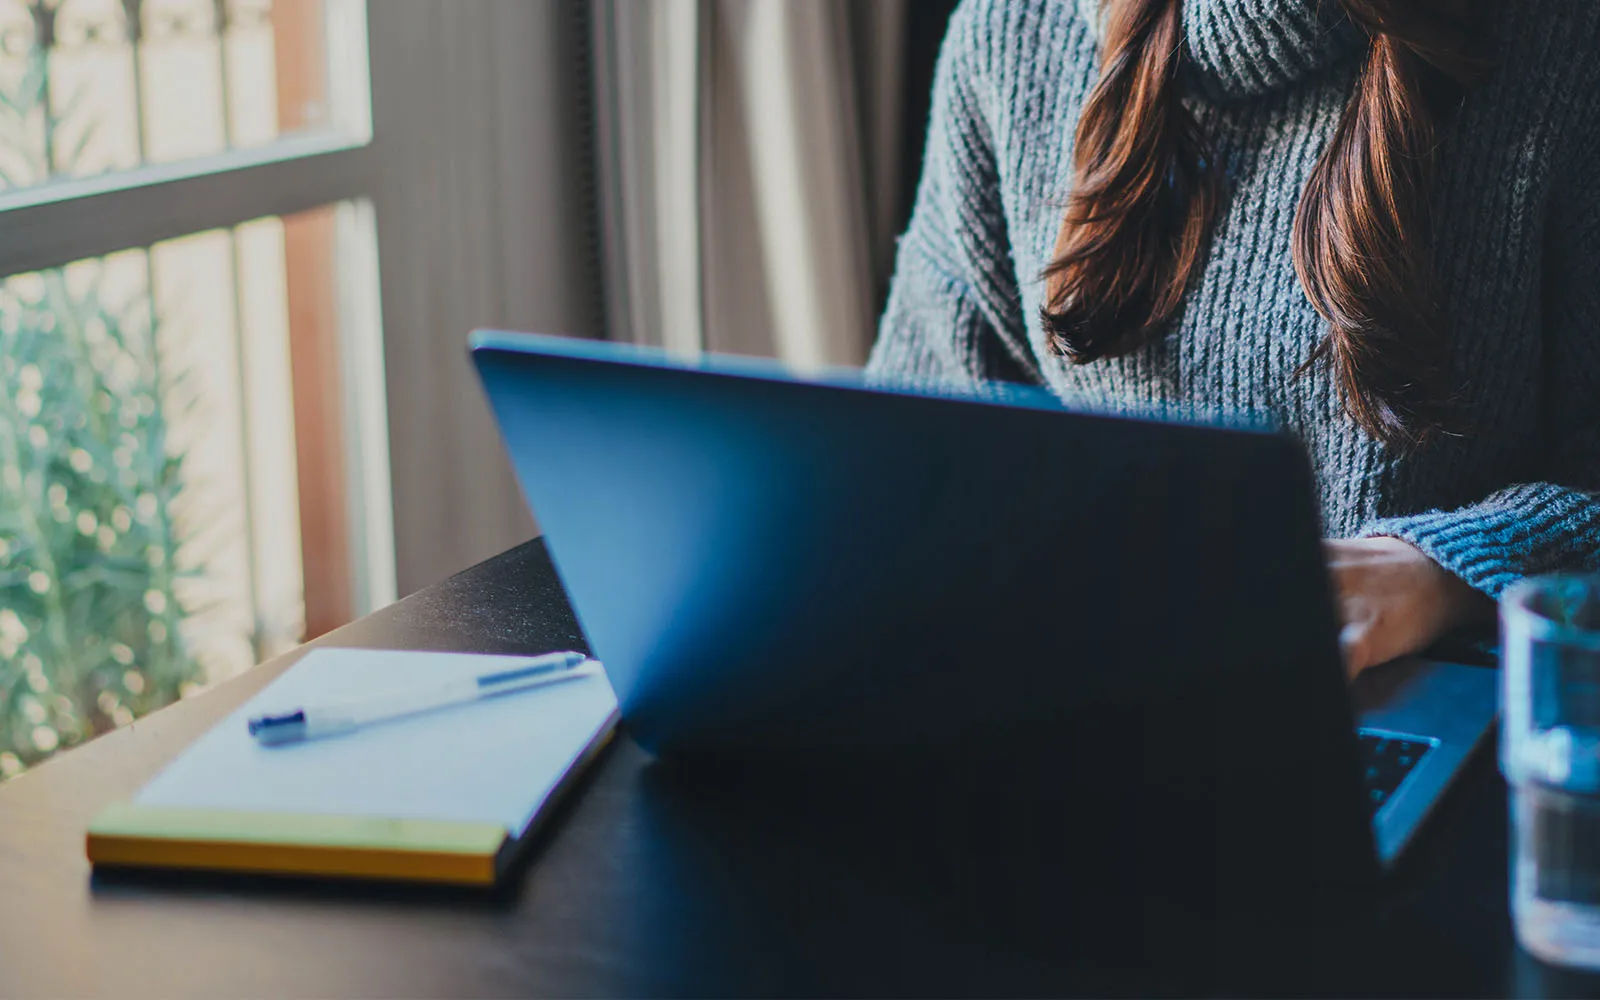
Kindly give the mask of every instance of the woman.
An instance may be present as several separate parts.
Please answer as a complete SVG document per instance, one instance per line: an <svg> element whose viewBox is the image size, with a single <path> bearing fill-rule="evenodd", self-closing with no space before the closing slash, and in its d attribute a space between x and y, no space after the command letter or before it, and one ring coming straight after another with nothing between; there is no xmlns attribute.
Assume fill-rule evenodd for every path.
<svg viewBox="0 0 1600 1000"><path fill-rule="evenodd" d="M923 178L870 367L885 376L1039 382L1066 396L1268 411L1306 442L1317 472L1330 562L1346 621L1343 638L1351 673L1424 648L1452 628L1492 614L1491 598L1525 574L1600 569L1600 186L1600 2L1567 0L967 0L954 17L941 56Z"/></svg>

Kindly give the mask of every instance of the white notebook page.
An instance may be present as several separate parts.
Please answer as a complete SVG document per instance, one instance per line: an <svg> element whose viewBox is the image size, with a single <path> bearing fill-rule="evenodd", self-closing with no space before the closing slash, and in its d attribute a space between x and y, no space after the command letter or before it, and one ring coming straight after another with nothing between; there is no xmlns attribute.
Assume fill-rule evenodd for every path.
<svg viewBox="0 0 1600 1000"><path fill-rule="evenodd" d="M616 710L616 698L602 674L366 726L344 735L275 747L261 747L247 732L247 719L319 702L340 702L517 666L531 657L327 648L312 651L207 734L155 778L135 799L139 804L211 809L365 816L495 823L519 837L559 782Z"/></svg>

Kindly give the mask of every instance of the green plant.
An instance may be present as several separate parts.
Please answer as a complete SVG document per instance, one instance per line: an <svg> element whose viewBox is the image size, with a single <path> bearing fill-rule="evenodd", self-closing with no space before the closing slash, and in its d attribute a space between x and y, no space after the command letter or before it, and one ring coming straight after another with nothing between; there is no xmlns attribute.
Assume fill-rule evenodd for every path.
<svg viewBox="0 0 1600 1000"><path fill-rule="evenodd" d="M164 372L148 285L132 298L108 302L102 279L109 264L97 261L6 279L0 286L0 779L49 754L177 699L202 673L180 627L188 614L179 595L184 538L173 509L183 486L183 456L169 453L167 416L174 408L192 405L185 386ZM6 153L4 182L9 186L46 180L64 159L55 141L61 121L51 113L45 60L37 54L19 80L0 82L0 145Z"/></svg>

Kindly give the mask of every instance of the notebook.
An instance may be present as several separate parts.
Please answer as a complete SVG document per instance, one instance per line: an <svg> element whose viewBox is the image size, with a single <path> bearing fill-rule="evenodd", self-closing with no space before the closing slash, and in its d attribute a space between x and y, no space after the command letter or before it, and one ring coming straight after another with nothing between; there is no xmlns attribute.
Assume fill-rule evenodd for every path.
<svg viewBox="0 0 1600 1000"><path fill-rule="evenodd" d="M529 658L351 649L318 649L309 653L170 764L130 801L106 808L87 830L87 853L95 866L189 869L488 885L502 876L552 804L606 744L617 723L617 701L603 673L367 726L348 734L276 747L259 746L247 731L247 719L312 703L337 702L510 668Z"/></svg>

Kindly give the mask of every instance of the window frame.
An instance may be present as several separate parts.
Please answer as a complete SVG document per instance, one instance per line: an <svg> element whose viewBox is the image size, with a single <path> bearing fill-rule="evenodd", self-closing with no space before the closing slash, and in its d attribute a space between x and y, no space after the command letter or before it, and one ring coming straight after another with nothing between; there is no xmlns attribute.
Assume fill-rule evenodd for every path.
<svg viewBox="0 0 1600 1000"><path fill-rule="evenodd" d="M47 269L213 229L227 228L262 217L291 214L328 204L364 197L370 193L371 149L367 140L353 140L339 133L318 133L290 136L265 146L163 164L154 164L87 178L65 179L0 193L0 276Z"/></svg>

